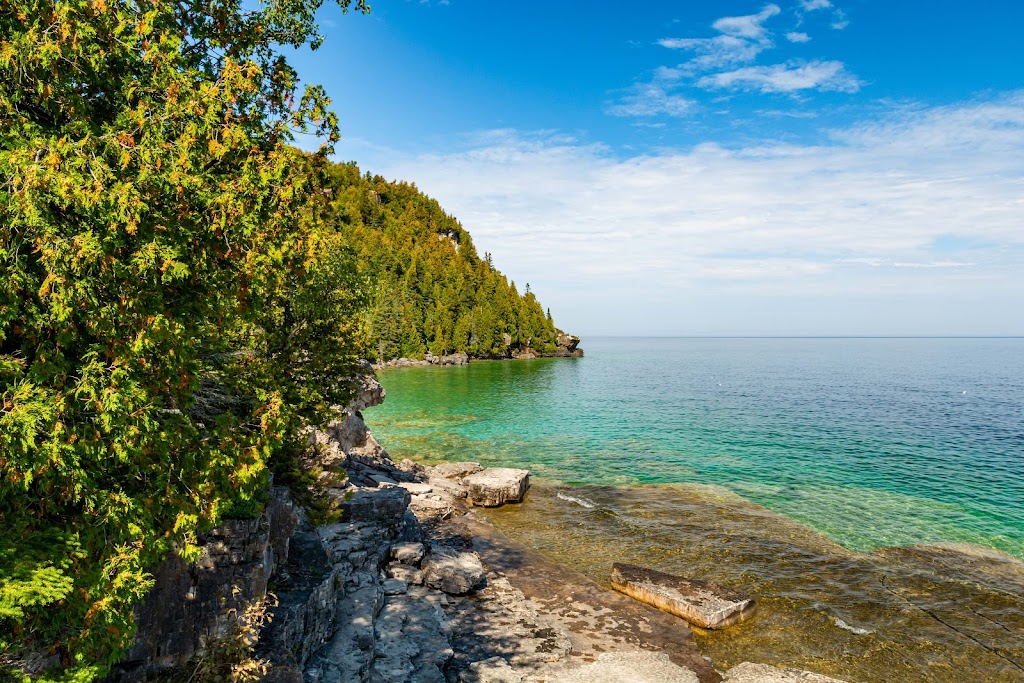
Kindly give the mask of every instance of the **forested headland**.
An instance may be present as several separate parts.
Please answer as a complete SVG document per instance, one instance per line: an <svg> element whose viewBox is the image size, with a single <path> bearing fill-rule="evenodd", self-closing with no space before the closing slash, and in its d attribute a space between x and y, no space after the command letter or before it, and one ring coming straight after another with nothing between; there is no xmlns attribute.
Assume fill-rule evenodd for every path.
<svg viewBox="0 0 1024 683"><path fill-rule="evenodd" d="M372 283L368 315L370 341L366 352L372 360L383 361L398 357L421 357L428 352L437 356L462 352L472 357L504 357L515 351L530 349L540 354L555 352L559 330L527 284L523 292L493 267L489 253L479 256L467 231L434 200L420 192L413 183L389 182L380 176L362 175L355 164L339 164L330 169L328 222L342 234L357 256L358 270Z"/></svg>

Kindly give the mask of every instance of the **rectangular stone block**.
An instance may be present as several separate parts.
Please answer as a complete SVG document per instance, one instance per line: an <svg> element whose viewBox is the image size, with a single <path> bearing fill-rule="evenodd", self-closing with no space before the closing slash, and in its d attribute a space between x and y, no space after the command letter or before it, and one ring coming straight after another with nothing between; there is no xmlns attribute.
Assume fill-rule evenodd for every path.
<svg viewBox="0 0 1024 683"><path fill-rule="evenodd" d="M613 588L640 601L680 617L696 626L709 629L722 629L751 617L755 607L755 599L751 596L736 590L720 587L712 583L689 579L633 565L616 563L612 567L611 582Z"/></svg>

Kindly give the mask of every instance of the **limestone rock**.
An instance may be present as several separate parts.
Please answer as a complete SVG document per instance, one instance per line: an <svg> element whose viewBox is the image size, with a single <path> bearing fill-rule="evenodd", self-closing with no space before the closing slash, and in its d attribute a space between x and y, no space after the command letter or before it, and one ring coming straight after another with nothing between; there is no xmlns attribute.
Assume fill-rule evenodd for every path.
<svg viewBox="0 0 1024 683"><path fill-rule="evenodd" d="M419 570L404 564L398 563L391 563L386 569L386 575L390 578L399 579L410 585L422 585L423 581L422 572Z"/></svg>
<svg viewBox="0 0 1024 683"><path fill-rule="evenodd" d="M393 545L390 552L391 557L404 564L412 566L418 566L425 553L425 546L421 543L409 542L407 543L401 543Z"/></svg>
<svg viewBox="0 0 1024 683"><path fill-rule="evenodd" d="M441 463L430 468L429 473L432 476L437 476L449 479L459 479L468 475L482 471L483 467L478 463L472 462L453 462L451 463Z"/></svg>
<svg viewBox="0 0 1024 683"><path fill-rule="evenodd" d="M699 683L699 679L693 671L677 665L670 661L668 654L643 651L602 653L594 663L561 674L558 679L560 683L619 683L627 681L631 683Z"/></svg>
<svg viewBox="0 0 1024 683"><path fill-rule="evenodd" d="M434 489L428 484L417 482L402 482L397 485L405 489L414 495L420 495L432 493Z"/></svg>
<svg viewBox="0 0 1024 683"><path fill-rule="evenodd" d="M485 574L478 556L471 552L462 552L454 549L437 547L433 549L428 559L424 561L422 570L424 584L453 595L459 595L467 593L481 585L485 580Z"/></svg>
<svg viewBox="0 0 1024 683"><path fill-rule="evenodd" d="M382 581L382 589L385 595L391 596L403 594L408 590L408 583L402 579L396 578L390 578Z"/></svg>
<svg viewBox="0 0 1024 683"><path fill-rule="evenodd" d="M468 668L460 673L458 679L459 683L521 683L524 677L523 675L515 672L504 658L496 656L491 658L471 664Z"/></svg>
<svg viewBox="0 0 1024 683"><path fill-rule="evenodd" d="M755 602L753 597L738 591L720 587L714 584L680 577L633 565L614 563L610 580L613 588L629 596L680 617L697 626L710 629L722 629L746 619L754 612Z"/></svg>
<svg viewBox="0 0 1024 683"><path fill-rule="evenodd" d="M366 408L382 404L386 395L384 388L377 379L370 362L363 360L361 364L361 373L350 380L355 392L354 398L346 408L351 411L361 411Z"/></svg>
<svg viewBox="0 0 1024 683"><path fill-rule="evenodd" d="M744 662L727 671L724 676L723 683L846 683L841 680L802 670L790 668L781 668L763 664Z"/></svg>
<svg viewBox="0 0 1024 683"><path fill-rule="evenodd" d="M529 471L511 468L488 468L481 471L464 477L463 482L468 490L468 498L473 505L487 507L495 507L511 502L516 503L521 502L529 485Z"/></svg>
<svg viewBox="0 0 1024 683"><path fill-rule="evenodd" d="M404 489L399 487L379 489L359 488L354 491L348 500L341 504L341 508L349 521L358 522L364 521L384 524L397 527L401 522L410 500L410 494Z"/></svg>

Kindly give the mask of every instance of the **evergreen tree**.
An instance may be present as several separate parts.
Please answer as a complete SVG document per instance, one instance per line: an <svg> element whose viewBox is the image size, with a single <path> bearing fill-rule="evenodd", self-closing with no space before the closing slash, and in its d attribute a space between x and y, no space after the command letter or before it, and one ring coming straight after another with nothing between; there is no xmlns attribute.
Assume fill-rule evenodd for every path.
<svg viewBox="0 0 1024 683"><path fill-rule="evenodd" d="M361 269L377 287L369 317L372 359L384 361L401 355L422 358L428 351L438 356L460 351L476 357L502 356L530 347L539 352L554 352L557 332L549 311L546 316L528 284L523 295L494 268L490 252L479 258L471 239L459 223L410 183L388 182L379 176L362 175L354 164L339 164L332 168L332 224L358 254ZM395 301L402 301L402 313L396 313ZM396 329L403 330L400 343L394 337Z"/></svg>
<svg viewBox="0 0 1024 683"><path fill-rule="evenodd" d="M189 560L197 555L196 535L265 485L266 464L306 420L322 419L330 405L346 401L352 390L339 380L354 370L364 333L362 277L341 233L324 228L326 149L308 156L289 146L292 130L306 130L334 142L337 122L321 89L297 90L297 77L277 48L320 43L312 16L321 0L253 5L228 1L0 0L0 669L20 680L30 653L56 654L60 664L39 678L86 681L104 672L133 638L133 608L150 587L153 570L173 547ZM374 209L370 201L354 217L331 212L332 226Z"/></svg>

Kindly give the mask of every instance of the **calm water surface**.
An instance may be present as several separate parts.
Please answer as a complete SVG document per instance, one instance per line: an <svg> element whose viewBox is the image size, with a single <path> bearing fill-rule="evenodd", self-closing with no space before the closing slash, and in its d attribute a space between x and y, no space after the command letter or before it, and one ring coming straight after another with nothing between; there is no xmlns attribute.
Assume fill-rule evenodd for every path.
<svg viewBox="0 0 1024 683"><path fill-rule="evenodd" d="M604 582L612 561L629 561L738 586L757 594L762 607L753 622L722 633L699 633L700 641L720 666L750 660L801 666L856 681L916 680L923 681L1024 681L1024 565L1013 558L1024 558L1024 339L590 339L586 358L473 363L466 367L390 369L380 374L389 395L384 405L366 411L370 426L395 459L464 460L529 467L537 484L524 504L490 512L490 518L508 533Z"/></svg>

